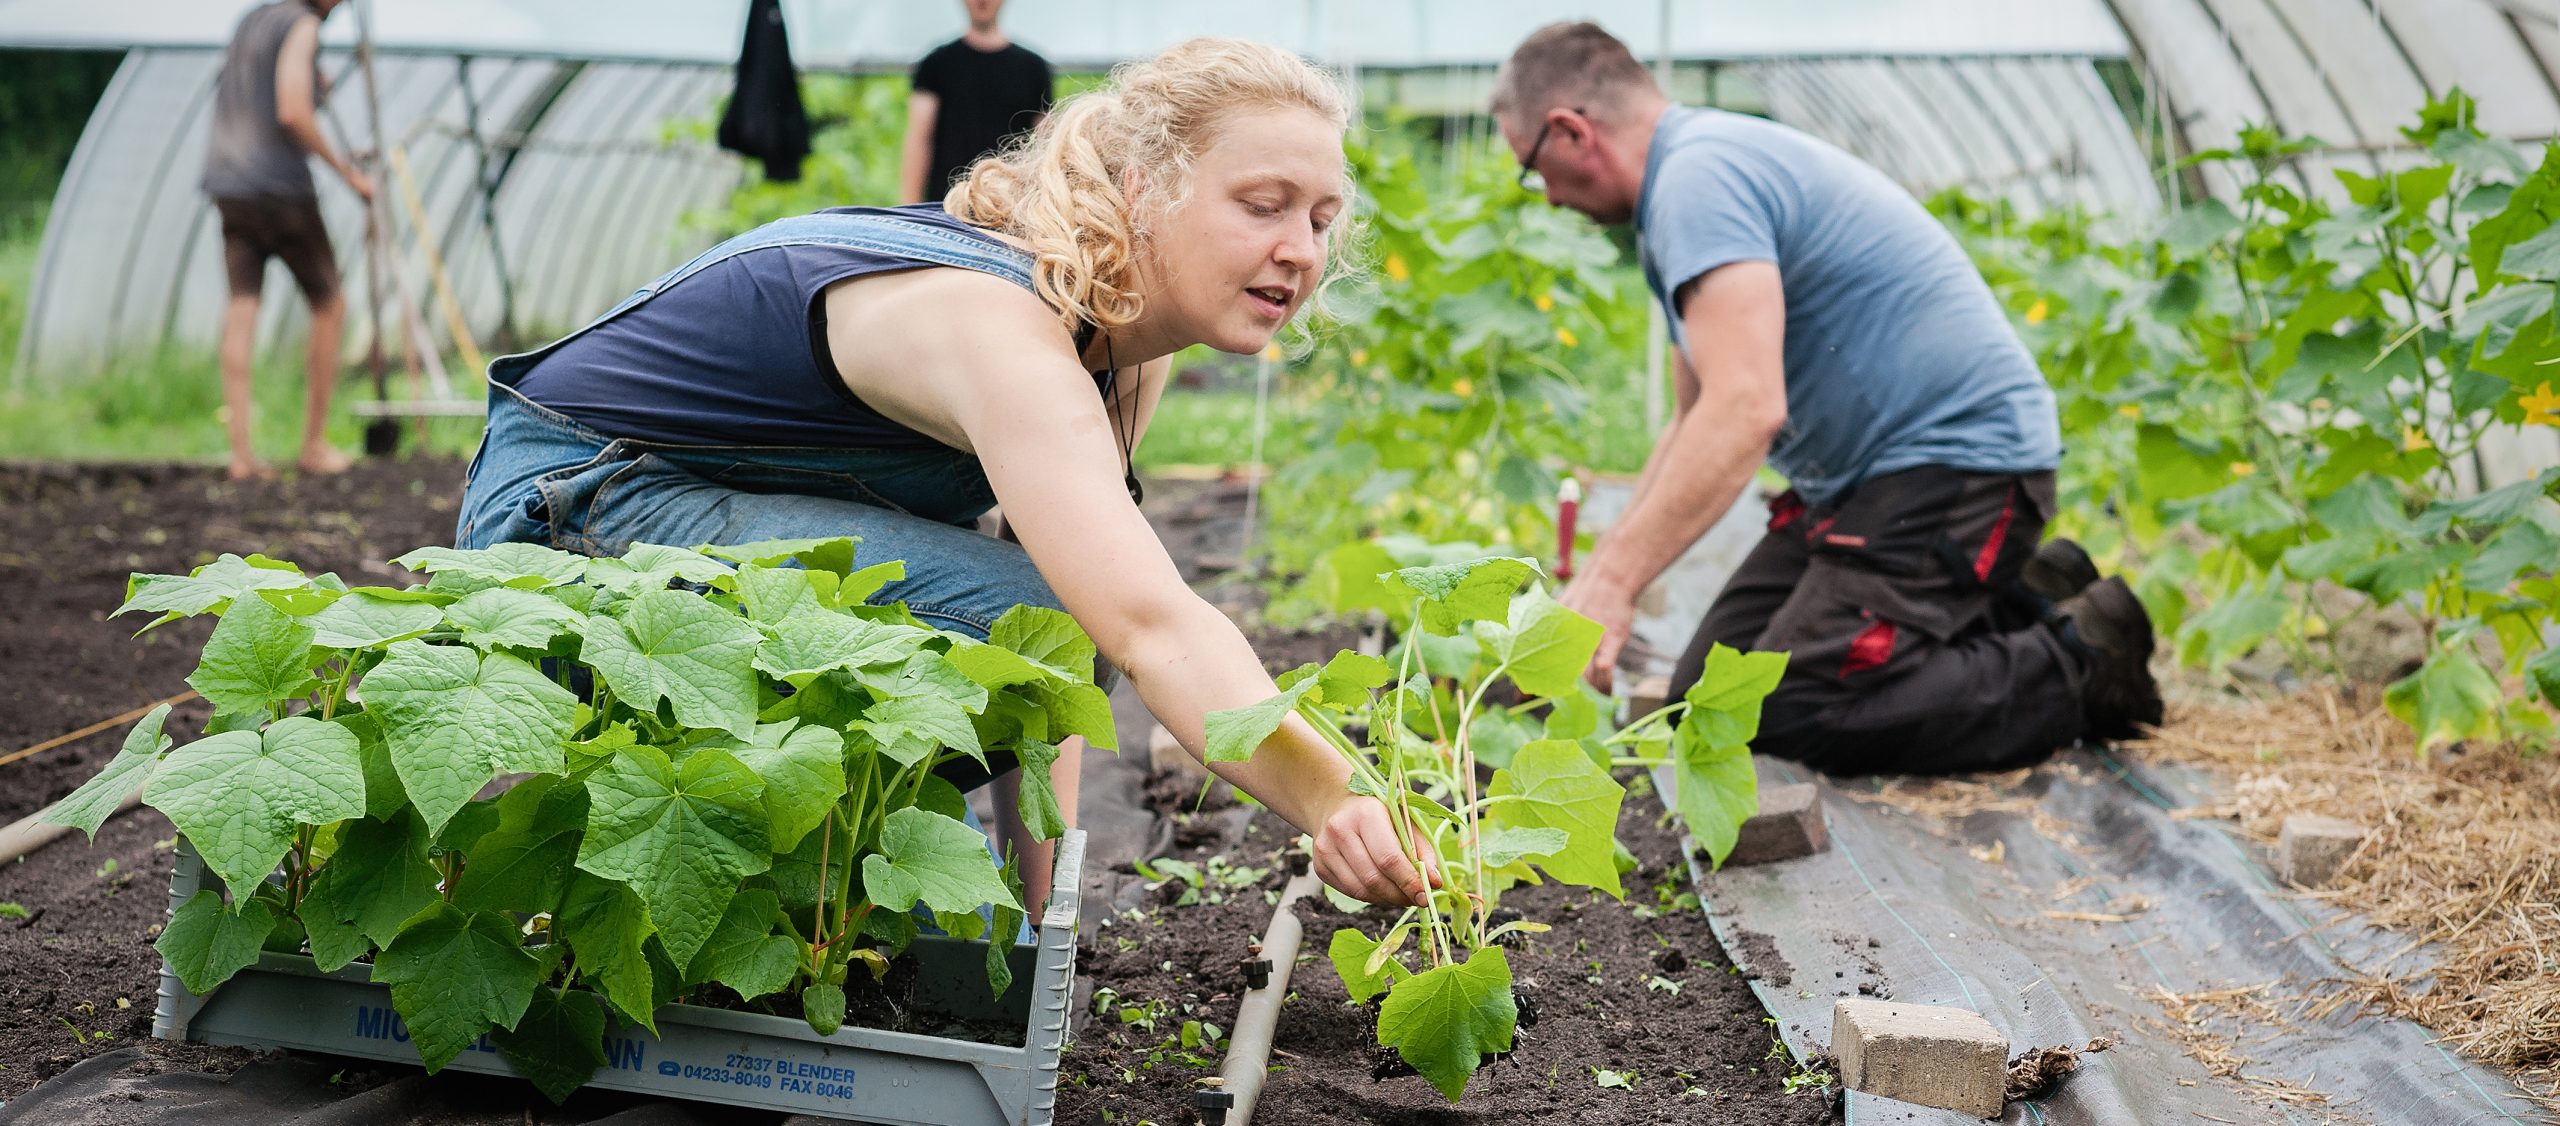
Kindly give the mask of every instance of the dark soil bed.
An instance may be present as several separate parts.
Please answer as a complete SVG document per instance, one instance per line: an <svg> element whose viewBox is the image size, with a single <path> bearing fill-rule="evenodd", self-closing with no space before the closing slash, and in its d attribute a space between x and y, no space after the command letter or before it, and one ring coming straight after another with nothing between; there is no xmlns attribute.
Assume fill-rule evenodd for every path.
<svg viewBox="0 0 2560 1126"><path fill-rule="evenodd" d="M415 546L450 543L463 466L458 461L364 461L346 475L317 479L232 485L211 468L163 466L0 465L0 614L0 754L9 753L186 690L209 621L179 622L134 639L141 615L109 620L131 572L183 572L224 552L262 552L357 582L405 581L385 560ZM74 837L0 869L0 905L16 904L27 916L0 920L0 1099L12 1098L82 1059L147 1039L160 960L151 944L166 916L171 827L147 807L110 820L93 848ZM114 754L125 732L123 725L0 767L0 822L16 821L71 791ZM172 733L188 738L208 713L200 701L177 707ZM184 1066L236 1066L246 1053L191 1049Z"/></svg>
<svg viewBox="0 0 2560 1126"><path fill-rule="evenodd" d="M1776 1043L1764 1011L1713 936L1702 913L1659 906L1687 882L1675 836L1655 824L1660 808L1651 797L1630 797L1618 832L1641 861L1623 905L1600 895L1555 886L1517 889L1503 903L1554 926L1510 953L1516 978L1534 993L1540 1016L1509 1059L1486 1065L1454 1108L1418 1076L1377 1080L1372 1009L1352 1006L1324 951L1333 931L1356 921L1319 898L1299 902L1307 934L1275 1036L1274 1067L1254 1116L1257 1126L1350 1123L1626 1123L1696 1121L1813 1126L1831 1121L1831 1097L1818 1085L1791 1096L1784 1084L1795 1068ZM1229 891L1223 903L1168 906L1182 885L1129 889L1120 899L1149 904L1087 937L1078 968L1088 989L1113 991L1087 1011L1063 1068L1059 1122L1073 1126L1107 1122L1190 1123L1192 1091L1221 1067L1214 1051L1185 1051L1180 1028L1187 1019L1229 1026L1244 985L1237 964L1269 919L1271 894L1285 879L1275 860L1287 827L1259 812L1243 828L1238 846L1213 831L1177 832L1202 843L1180 854L1201 864L1224 849L1230 863L1272 869L1253 886ZM1633 1089L1599 1087L1597 1068L1632 1076ZM1205 808L1187 815L1195 826L1230 821L1227 811ZM1373 911L1357 921L1374 930L1384 913Z"/></svg>

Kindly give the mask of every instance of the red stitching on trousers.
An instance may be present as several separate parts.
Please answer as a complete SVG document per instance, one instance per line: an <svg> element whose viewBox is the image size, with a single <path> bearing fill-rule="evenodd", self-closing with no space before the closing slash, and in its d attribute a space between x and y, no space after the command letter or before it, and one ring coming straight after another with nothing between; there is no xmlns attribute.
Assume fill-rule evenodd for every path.
<svg viewBox="0 0 2560 1126"><path fill-rule="evenodd" d="M1986 582L1996 562L2014 515L2017 486L2013 484L2001 512L1977 556L1974 564L1977 580Z"/></svg>
<svg viewBox="0 0 2560 1126"><path fill-rule="evenodd" d="M1878 619L1851 641L1842 669L1842 676L1847 676L1881 666L1890 658L1897 633L1896 622Z"/></svg>

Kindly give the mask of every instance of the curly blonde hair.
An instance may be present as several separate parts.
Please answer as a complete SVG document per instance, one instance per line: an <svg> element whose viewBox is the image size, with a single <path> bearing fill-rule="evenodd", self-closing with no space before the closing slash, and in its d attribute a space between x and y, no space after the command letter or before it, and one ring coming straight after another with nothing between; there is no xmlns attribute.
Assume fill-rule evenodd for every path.
<svg viewBox="0 0 2560 1126"><path fill-rule="evenodd" d="M1148 219L1179 206L1187 197L1194 161L1230 120L1243 113L1276 108L1305 109L1347 132L1350 116L1344 89L1332 74L1279 47L1236 39L1195 38L1147 59L1121 64L1104 84L1062 100L1034 134L1006 152L978 161L945 197L946 211L965 222L1022 238L1034 253L1034 285L1071 332L1088 322L1109 331L1135 321L1144 310L1135 270ZM1126 198L1124 177L1140 169L1149 187L1143 202ZM1343 254L1346 238L1328 240L1329 265Z"/></svg>

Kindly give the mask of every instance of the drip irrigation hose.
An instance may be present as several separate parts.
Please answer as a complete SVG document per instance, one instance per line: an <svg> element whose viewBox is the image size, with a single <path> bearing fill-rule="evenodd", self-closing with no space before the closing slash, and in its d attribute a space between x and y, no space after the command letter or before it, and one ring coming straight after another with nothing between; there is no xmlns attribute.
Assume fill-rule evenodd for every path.
<svg viewBox="0 0 2560 1126"><path fill-rule="evenodd" d="M1224 1095L1233 1101L1223 1115L1224 1126L1248 1126L1268 1069L1267 1064L1278 1014L1289 989L1290 977L1303 937L1303 926L1290 908L1296 899L1315 892L1320 885L1302 855L1291 856L1292 877L1282 891L1271 920L1251 961L1268 961L1267 969L1258 969L1263 983L1248 989L1240 1001L1224 1060L1221 1085ZM1203 1105L1203 1119L1215 1125L1219 1120Z"/></svg>
<svg viewBox="0 0 2560 1126"><path fill-rule="evenodd" d="M0 830L0 865L12 863L59 838L75 831L73 827L42 822L42 818L53 808L49 805ZM125 798L110 817L121 814L139 804L143 790L137 785Z"/></svg>

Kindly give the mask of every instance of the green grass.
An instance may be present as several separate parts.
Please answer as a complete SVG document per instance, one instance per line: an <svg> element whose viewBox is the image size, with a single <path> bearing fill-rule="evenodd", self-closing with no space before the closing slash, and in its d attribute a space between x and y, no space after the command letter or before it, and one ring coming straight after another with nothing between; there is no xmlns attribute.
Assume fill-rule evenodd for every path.
<svg viewBox="0 0 2560 1126"><path fill-rule="evenodd" d="M199 354L169 353L154 359L132 358L93 376L11 387L0 397L0 457L66 460L140 460L220 463L227 458L219 369L211 350ZM281 465L291 462L298 448L304 384L299 349L287 349L291 354L262 357L253 378L253 444L261 457ZM360 447L365 422L346 411L348 401L373 397L369 379L352 364L343 374L327 432L331 440L351 453ZM403 434L402 450L464 456L476 445L481 427L478 418L430 419L423 448L412 431ZM472 399L480 395L478 377L456 374L457 394ZM394 373L394 396L401 397L404 378Z"/></svg>
<svg viewBox="0 0 2560 1126"><path fill-rule="evenodd" d="M19 220L0 220L0 373L14 368L30 285L40 247L46 209L38 207L32 215Z"/></svg>

